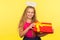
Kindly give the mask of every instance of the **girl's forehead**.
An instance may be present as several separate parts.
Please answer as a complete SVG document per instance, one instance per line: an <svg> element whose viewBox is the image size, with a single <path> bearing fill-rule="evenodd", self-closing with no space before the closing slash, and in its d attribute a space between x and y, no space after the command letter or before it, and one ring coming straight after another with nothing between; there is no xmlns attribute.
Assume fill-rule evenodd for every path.
<svg viewBox="0 0 60 40"><path fill-rule="evenodd" d="M29 11L31 11L35 10L32 8L28 8L27 11L31 10Z"/></svg>

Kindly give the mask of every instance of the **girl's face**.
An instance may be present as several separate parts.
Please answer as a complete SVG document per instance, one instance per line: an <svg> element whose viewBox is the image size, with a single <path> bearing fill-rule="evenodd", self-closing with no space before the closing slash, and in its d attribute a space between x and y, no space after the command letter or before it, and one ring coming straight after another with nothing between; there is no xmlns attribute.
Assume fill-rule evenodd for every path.
<svg viewBox="0 0 60 40"><path fill-rule="evenodd" d="M32 19L32 18L34 15L34 9L32 8L28 8L26 12L27 18Z"/></svg>

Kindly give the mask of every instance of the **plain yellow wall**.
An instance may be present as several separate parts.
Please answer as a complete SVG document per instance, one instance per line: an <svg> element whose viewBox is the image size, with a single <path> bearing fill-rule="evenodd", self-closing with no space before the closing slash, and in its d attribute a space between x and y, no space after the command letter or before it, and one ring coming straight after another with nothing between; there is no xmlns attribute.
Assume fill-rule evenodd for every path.
<svg viewBox="0 0 60 40"><path fill-rule="evenodd" d="M53 24L54 34L50 34L46 36L42 37L41 36L42 40L60 40L60 0L0 0L0 40L21 40L23 39L19 37L18 31L17 27L18 28L19 21L26 6L25 2L26 3L28 1L36 2L37 6L35 7L36 9L36 14L37 12L36 16L37 14L37 19L41 22L51 22Z"/></svg>

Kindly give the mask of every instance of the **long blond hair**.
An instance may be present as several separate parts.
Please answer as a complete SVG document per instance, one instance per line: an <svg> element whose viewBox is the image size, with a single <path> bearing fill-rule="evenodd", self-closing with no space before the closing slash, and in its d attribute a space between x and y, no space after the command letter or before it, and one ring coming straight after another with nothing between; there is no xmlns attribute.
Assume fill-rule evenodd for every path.
<svg viewBox="0 0 60 40"><path fill-rule="evenodd" d="M34 16L32 18L32 22L38 21L36 19L36 12L35 8L31 6L27 6L23 13L23 14L19 23L19 24L18 28L23 28L24 24L26 20L26 11L28 8L32 8L34 11Z"/></svg>

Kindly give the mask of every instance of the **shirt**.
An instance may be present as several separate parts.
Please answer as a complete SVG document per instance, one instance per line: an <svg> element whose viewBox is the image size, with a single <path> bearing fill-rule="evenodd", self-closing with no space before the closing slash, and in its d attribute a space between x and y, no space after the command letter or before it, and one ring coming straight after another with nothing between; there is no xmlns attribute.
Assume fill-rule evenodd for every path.
<svg viewBox="0 0 60 40"><path fill-rule="evenodd" d="M33 37L34 36L32 30L30 30L32 29L28 30L28 32L24 35L28 37ZM29 28L29 25L32 23L25 22L23 29L25 30L28 26Z"/></svg>

